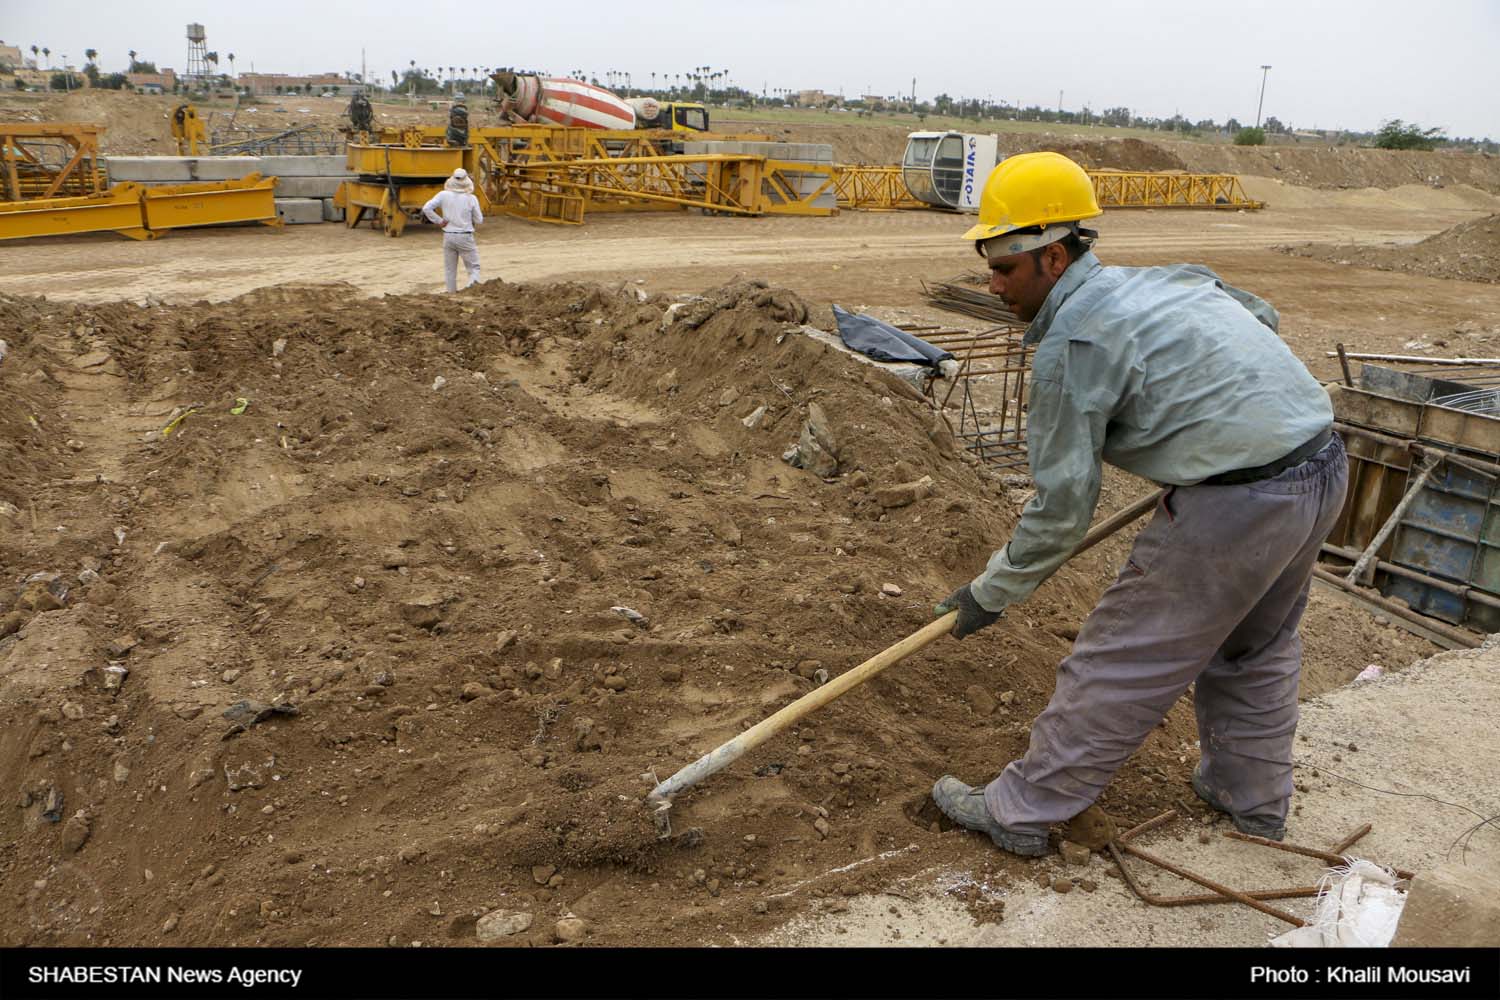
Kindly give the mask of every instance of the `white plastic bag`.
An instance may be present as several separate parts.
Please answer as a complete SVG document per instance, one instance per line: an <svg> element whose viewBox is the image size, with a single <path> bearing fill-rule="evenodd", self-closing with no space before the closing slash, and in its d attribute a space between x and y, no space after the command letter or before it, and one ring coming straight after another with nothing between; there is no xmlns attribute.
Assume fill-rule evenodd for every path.
<svg viewBox="0 0 1500 1000"><path fill-rule="evenodd" d="M1366 860L1351 859L1349 866L1332 869L1319 883L1320 892L1317 910L1309 926L1293 930L1272 939L1271 944L1277 947L1386 947L1394 935L1406 897L1404 892L1396 888L1396 877L1392 872Z"/></svg>

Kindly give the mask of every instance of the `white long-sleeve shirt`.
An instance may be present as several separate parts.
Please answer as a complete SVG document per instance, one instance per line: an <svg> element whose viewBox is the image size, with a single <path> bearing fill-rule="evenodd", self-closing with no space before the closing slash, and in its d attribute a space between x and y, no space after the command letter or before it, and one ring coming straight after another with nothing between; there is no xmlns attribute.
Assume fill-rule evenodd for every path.
<svg viewBox="0 0 1500 1000"><path fill-rule="evenodd" d="M443 190L426 203L422 210L425 217L434 224L438 224L441 220L446 220L448 224L444 229L444 233L472 233L475 227L484 221L477 198L472 194L460 193Z"/></svg>

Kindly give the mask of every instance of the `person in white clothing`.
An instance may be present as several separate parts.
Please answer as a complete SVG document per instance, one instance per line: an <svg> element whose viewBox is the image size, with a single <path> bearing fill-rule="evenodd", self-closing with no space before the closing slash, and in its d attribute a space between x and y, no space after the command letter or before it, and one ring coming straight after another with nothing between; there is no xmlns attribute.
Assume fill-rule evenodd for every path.
<svg viewBox="0 0 1500 1000"><path fill-rule="evenodd" d="M457 291L457 264L460 257L465 264L470 286L480 281L480 263L474 233L475 228L484 221L477 198L473 194L473 181L463 168L457 168L444 185L444 189L423 205L423 214L430 221L444 229L444 265L447 292Z"/></svg>

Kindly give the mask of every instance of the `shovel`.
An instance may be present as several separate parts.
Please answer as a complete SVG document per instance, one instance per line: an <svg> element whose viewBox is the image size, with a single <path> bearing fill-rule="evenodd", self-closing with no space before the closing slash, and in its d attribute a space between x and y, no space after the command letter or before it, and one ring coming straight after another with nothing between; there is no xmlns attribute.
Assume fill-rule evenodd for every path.
<svg viewBox="0 0 1500 1000"><path fill-rule="evenodd" d="M670 837L670 810L674 796L728 765L805 716L825 705L950 632L957 618L957 611L942 616L859 665L800 698L680 770L665 781L659 781L647 797L660 838ZM1069 555L1070 559L1089 549L1154 507L1166 493L1164 488L1133 503L1095 526ZM655 773L649 772L643 777L656 782Z"/></svg>

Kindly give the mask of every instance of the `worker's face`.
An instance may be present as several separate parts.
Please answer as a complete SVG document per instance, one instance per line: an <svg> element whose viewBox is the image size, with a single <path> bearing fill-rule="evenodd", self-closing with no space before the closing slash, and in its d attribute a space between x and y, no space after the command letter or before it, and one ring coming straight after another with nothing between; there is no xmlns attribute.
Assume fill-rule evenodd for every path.
<svg viewBox="0 0 1500 1000"><path fill-rule="evenodd" d="M1022 321L1029 323L1036 316L1050 291L1070 263L1065 249L1058 242L1042 247L1040 253L1024 252L987 259L990 275L989 289L992 294L999 296Z"/></svg>

